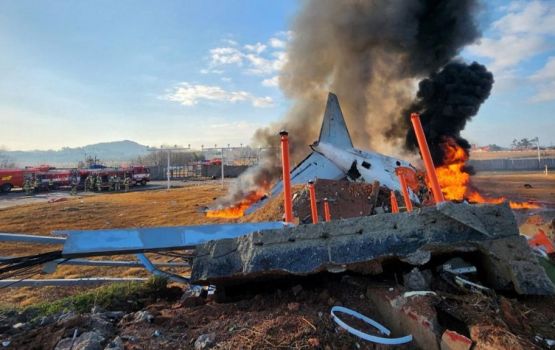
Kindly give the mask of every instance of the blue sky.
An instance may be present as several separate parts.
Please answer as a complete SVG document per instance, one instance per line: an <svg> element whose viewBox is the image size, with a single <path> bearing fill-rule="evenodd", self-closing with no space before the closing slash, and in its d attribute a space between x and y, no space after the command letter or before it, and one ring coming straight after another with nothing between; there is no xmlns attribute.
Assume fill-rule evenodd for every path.
<svg viewBox="0 0 555 350"><path fill-rule="evenodd" d="M255 129L277 120L285 114L290 103L280 92L275 80L286 58L285 45L291 36L290 23L300 5L297 1L54 1L2 0L0 7L0 145L10 149L42 149L84 145L99 142L127 139L154 146L162 144L190 144L194 147L246 143ZM542 144L555 143L555 37L555 2L488 2L479 19L485 35L481 42L464 50L463 57L485 63L497 77L493 93L473 122L465 129L465 136L476 143L508 145L515 138L539 136Z"/></svg>

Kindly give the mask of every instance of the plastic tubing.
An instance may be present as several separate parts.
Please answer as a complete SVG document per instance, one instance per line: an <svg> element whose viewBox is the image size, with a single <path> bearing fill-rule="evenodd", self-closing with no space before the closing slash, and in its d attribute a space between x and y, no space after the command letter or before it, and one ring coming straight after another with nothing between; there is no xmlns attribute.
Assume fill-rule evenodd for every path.
<svg viewBox="0 0 555 350"><path fill-rule="evenodd" d="M379 323L355 311L341 306L334 306L331 310L331 315L334 322L352 334L370 342L387 345L395 345L407 343L413 340L412 335L396 338L392 338L380 337L368 334L354 328L348 325L338 317L335 313L340 312L350 315L365 322L378 330L384 335L389 336L391 332L390 330Z"/></svg>

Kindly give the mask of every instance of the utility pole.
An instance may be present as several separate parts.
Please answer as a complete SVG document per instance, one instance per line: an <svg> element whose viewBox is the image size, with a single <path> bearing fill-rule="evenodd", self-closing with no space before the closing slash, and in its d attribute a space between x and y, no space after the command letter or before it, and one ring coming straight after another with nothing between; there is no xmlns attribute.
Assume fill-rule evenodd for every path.
<svg viewBox="0 0 555 350"><path fill-rule="evenodd" d="M540 151L539 138L540 137L536 136L537 147L538 163L539 168L541 169L541 158Z"/></svg>
<svg viewBox="0 0 555 350"><path fill-rule="evenodd" d="M171 186L170 177L171 177L170 168L170 152L168 149L167 154L167 190L169 190Z"/></svg>
<svg viewBox="0 0 555 350"><path fill-rule="evenodd" d="M221 183L223 189L225 187L224 180L224 149L222 146L221 151Z"/></svg>

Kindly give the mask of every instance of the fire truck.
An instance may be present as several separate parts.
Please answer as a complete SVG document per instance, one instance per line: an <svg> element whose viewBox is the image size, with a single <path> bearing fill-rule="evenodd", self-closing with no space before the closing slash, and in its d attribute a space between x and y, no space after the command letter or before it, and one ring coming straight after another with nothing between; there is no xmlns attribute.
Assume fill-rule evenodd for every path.
<svg viewBox="0 0 555 350"><path fill-rule="evenodd" d="M26 171L23 169L0 169L0 192L9 192L14 187L23 187L24 179L25 181Z"/></svg>
<svg viewBox="0 0 555 350"><path fill-rule="evenodd" d="M12 169L0 169L0 188L1 192L8 192L17 187L22 188L27 178L35 182L37 179L39 183L39 190L44 189L58 189L71 187L73 181L76 180L80 189L84 188L85 180L88 176L95 175L101 179L102 183L101 187L105 188L109 187L109 178L112 176L122 179L126 177L131 179L131 186L141 185L144 186L150 181L150 172L148 168L143 166L133 166L118 168L113 168L103 167L88 169L58 169L45 165L44 166Z"/></svg>

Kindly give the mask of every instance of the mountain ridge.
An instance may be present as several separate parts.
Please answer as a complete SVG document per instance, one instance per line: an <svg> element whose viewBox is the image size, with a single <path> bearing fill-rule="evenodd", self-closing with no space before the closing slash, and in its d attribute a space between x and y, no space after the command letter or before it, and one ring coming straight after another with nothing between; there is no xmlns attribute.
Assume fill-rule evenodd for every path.
<svg viewBox="0 0 555 350"><path fill-rule="evenodd" d="M148 152L148 147L131 140L120 140L118 141L101 142L79 147L63 147L59 150L39 150L23 151L17 150L0 152L7 158L18 166L32 166L46 164L57 166L67 166L76 165L79 161L83 161L88 157L96 157L102 162L112 163L123 162L128 162L137 157L146 155Z"/></svg>

